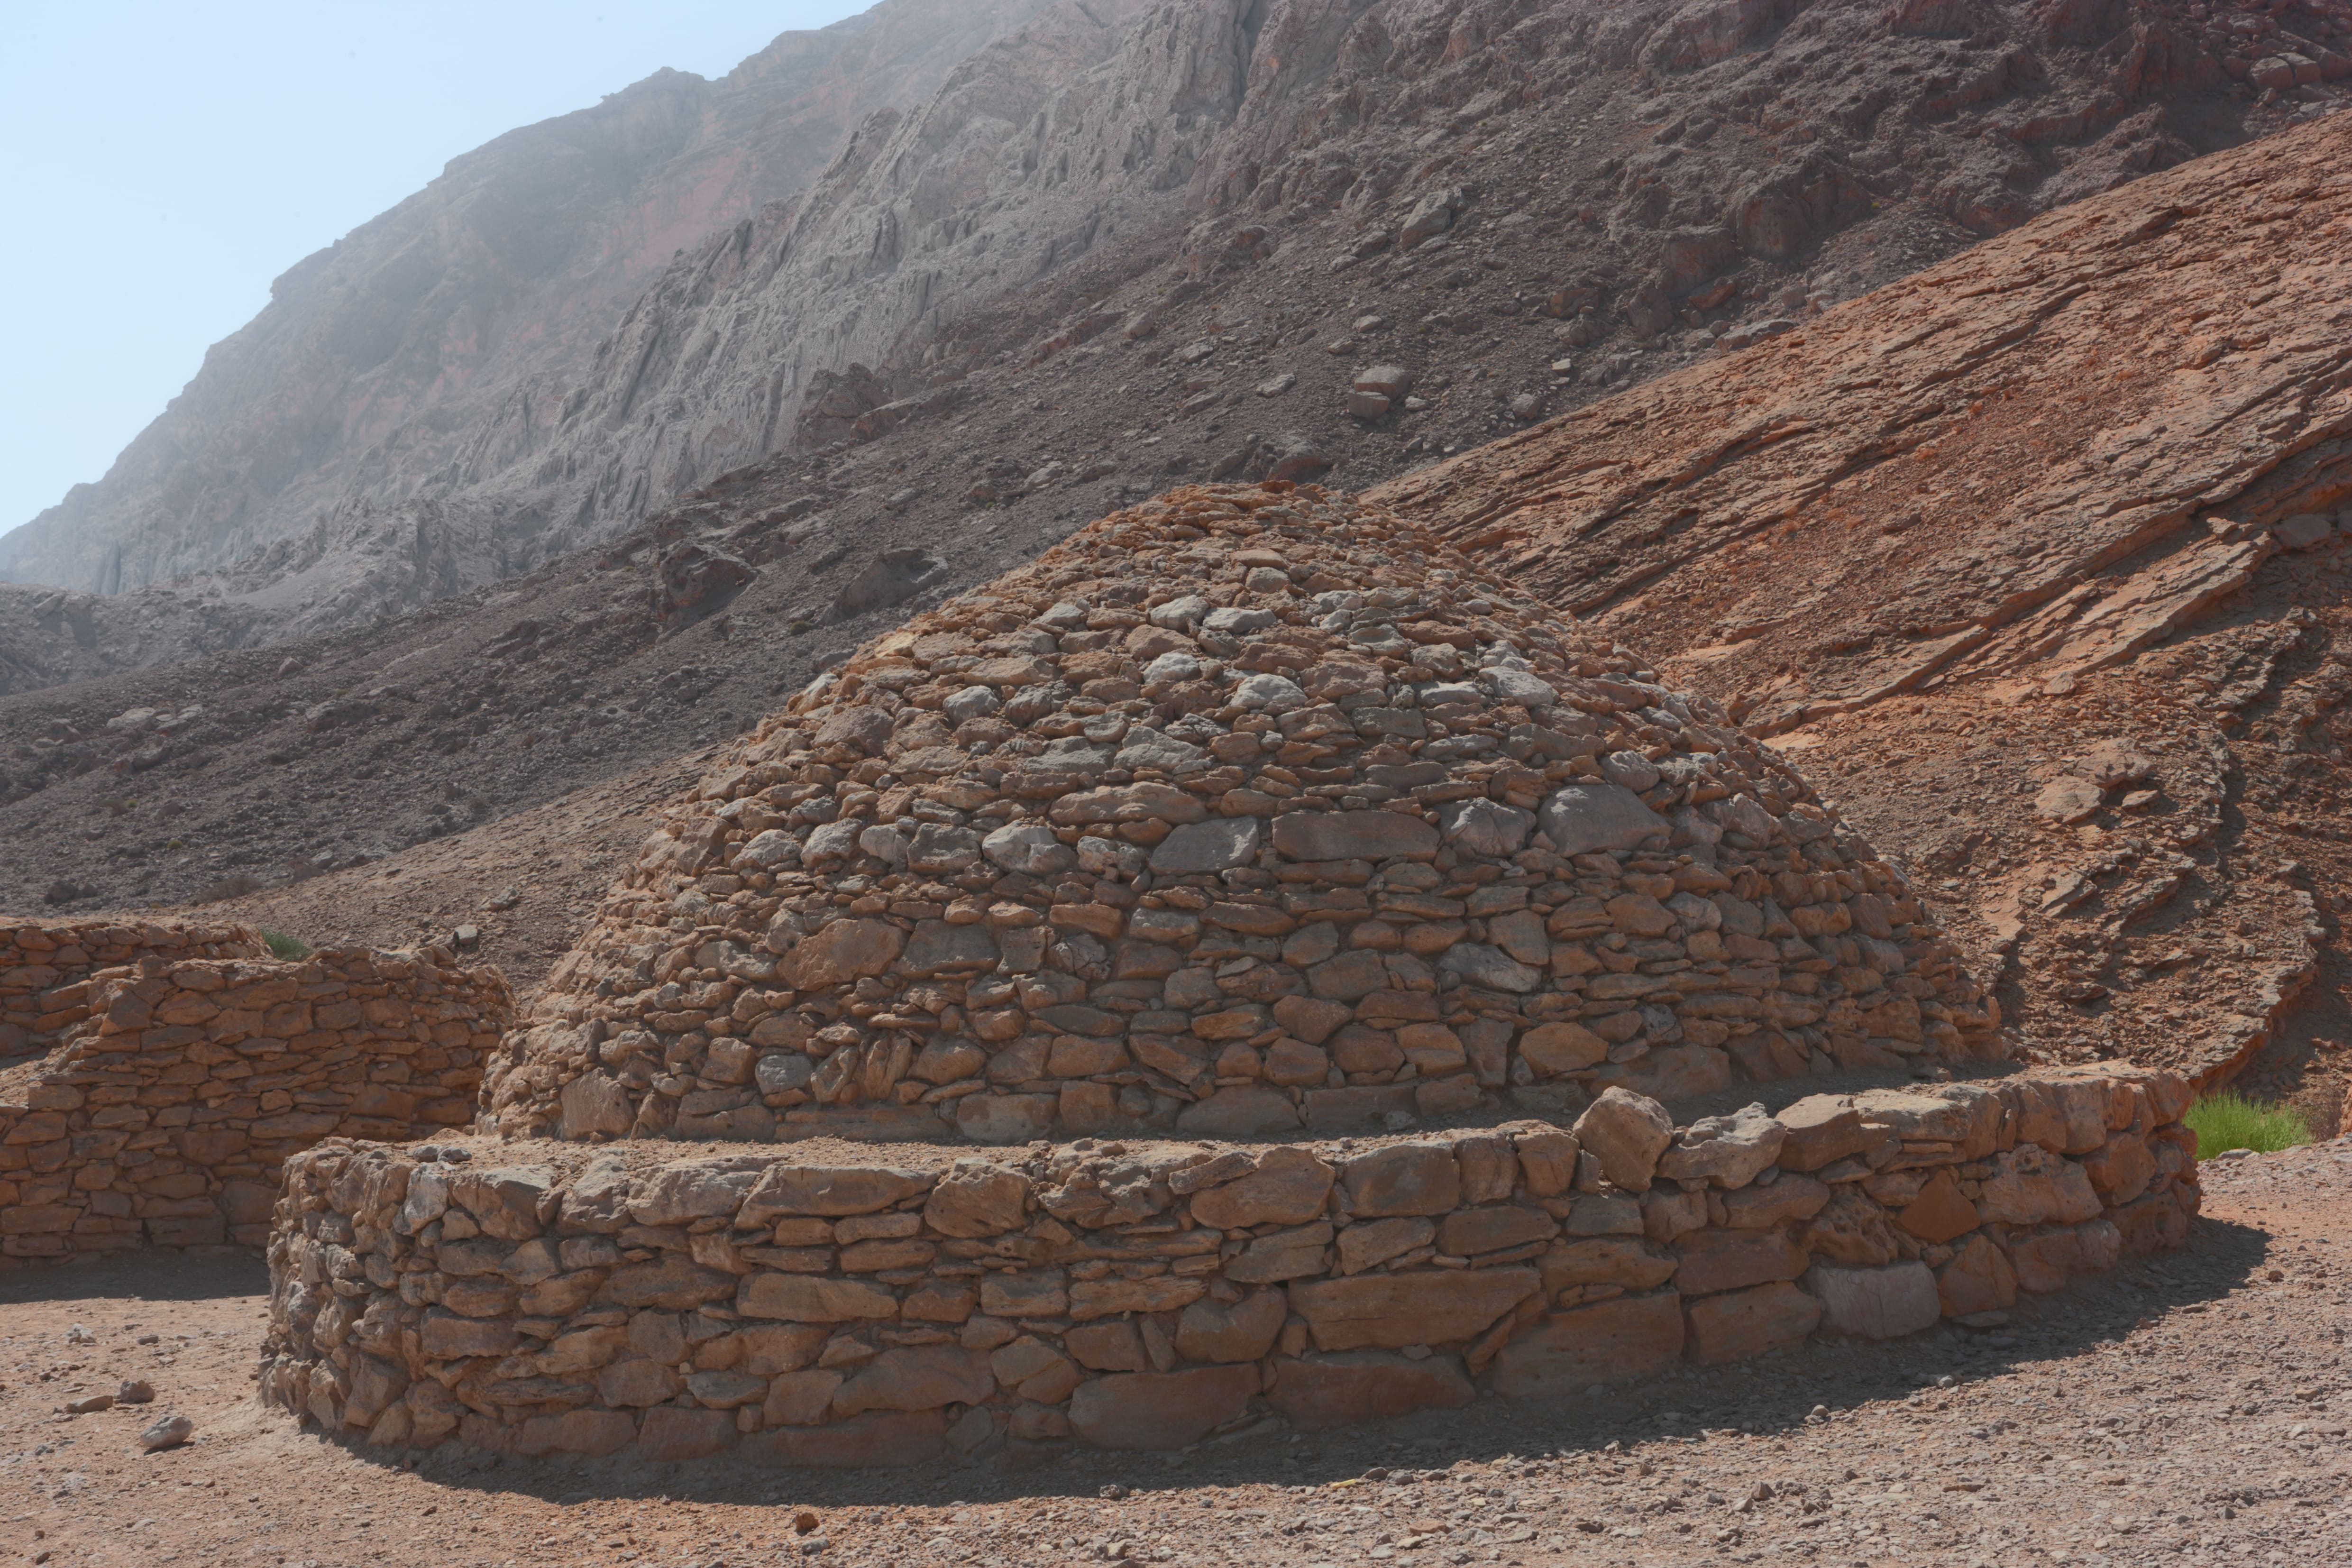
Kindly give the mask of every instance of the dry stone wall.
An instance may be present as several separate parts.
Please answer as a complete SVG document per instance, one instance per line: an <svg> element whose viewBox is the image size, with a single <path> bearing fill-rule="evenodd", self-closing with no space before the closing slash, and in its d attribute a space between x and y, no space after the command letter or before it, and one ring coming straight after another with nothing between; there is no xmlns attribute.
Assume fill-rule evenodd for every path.
<svg viewBox="0 0 2352 1568"><path fill-rule="evenodd" d="M300 962L233 958L169 960L152 952L129 967L99 972L85 979L87 1015L46 1058L0 1074L0 1261L47 1261L139 1246L263 1245L287 1158L331 1135L405 1141L471 1121L485 1063L515 1017L511 991L495 968L463 968L443 949L415 952L320 952Z"/></svg>
<svg viewBox="0 0 2352 1568"><path fill-rule="evenodd" d="M1572 1114L1608 1086L1671 1098L1834 1068L1916 1068L2001 1053L1999 1012L1904 885L1781 759L1704 700L1664 689L1641 658L1559 617L1394 516L1305 487L1276 483L1188 489L1098 521L1026 568L915 619L793 700L674 809L492 1070L486 1125L520 1136L1018 1141L1057 1135L1275 1135L1388 1118Z"/></svg>
<svg viewBox="0 0 2352 1568"><path fill-rule="evenodd" d="M0 922L0 1060L48 1049L65 1031L89 1016L89 980L97 971L131 964L149 955L166 960L268 957L269 952L259 931L240 924L110 921Z"/></svg>
<svg viewBox="0 0 2352 1568"><path fill-rule="evenodd" d="M1482 1392L1533 1396L1759 1355L1824 1332L1886 1338L2001 1309L2135 1253L2180 1245L2199 1201L2187 1085L2167 1074L2111 1066L1799 1101L1774 1118L1759 1107L1676 1129L1655 1101L1606 1089L1570 1129L1533 1121L1441 1136L1242 1147L1105 1141L976 1156L922 1145L833 1164L770 1147L698 1152L471 1140L406 1148L332 1142L289 1159L270 1256L274 1291L261 1393L335 1434L389 1450L457 1441L496 1451L694 1458L732 1450L789 1465L908 1463L1061 1438L1115 1447L1172 1448L1272 1413L1304 1429L1466 1403Z"/></svg>

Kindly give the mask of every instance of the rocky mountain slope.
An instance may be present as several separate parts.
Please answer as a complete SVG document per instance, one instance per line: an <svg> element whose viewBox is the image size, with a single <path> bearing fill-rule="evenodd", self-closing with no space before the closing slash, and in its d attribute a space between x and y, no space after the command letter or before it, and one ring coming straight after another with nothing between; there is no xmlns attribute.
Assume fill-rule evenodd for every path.
<svg viewBox="0 0 2352 1568"><path fill-rule="evenodd" d="M2052 1049L2097 1051L2211 1075L2254 1060L2284 1073L2315 1053L2346 1065L2343 929L2352 625L2346 538L2352 530L2352 117L2323 123L2176 170L2045 218L1755 348L1646 386L1374 491L1609 632L1655 650L1663 676L1721 700L1748 730L1797 756L1870 834L1919 870L2029 1036Z"/></svg>
<svg viewBox="0 0 2352 1568"><path fill-rule="evenodd" d="M110 472L0 542L0 576L105 594L221 567L308 531L316 519L348 500L389 503L425 485L471 443L476 427L520 390L572 379L639 294L680 249L804 187L834 160L849 132L875 111L921 102L967 56L1035 13L1042 0L884 0L871 10L820 31L786 33L718 81L664 69L585 110L517 130L453 161L431 185L280 276L262 313L213 350L184 394L125 450ZM291 553L273 561L282 601L331 598ZM486 567L503 575L536 559L495 547ZM434 594L434 563L417 561L425 597Z"/></svg>
<svg viewBox="0 0 2352 1568"><path fill-rule="evenodd" d="M862 486L803 487L823 524L896 523L928 542L976 527L974 505L1048 485L1074 518L1181 474L1265 470L1294 450L1354 485L1675 366L1904 274L2042 210L2324 109L2351 68L2343 5L2249 8L2125 0L2019 5L1829 0L1716 6L1590 0L1226 0L1051 6L973 55L919 107L870 118L807 193L712 234L666 268L597 348L535 375L471 381L464 417L383 418L271 522L268 548L238 556L250 534L139 570L205 569L182 593L257 607L280 638L436 599L603 540L742 465L872 441L890 468ZM83 535L154 531L128 501L110 523L76 512ZM113 569L96 553L54 575L105 586ZM1350 405L1359 372L1396 369Z"/></svg>
<svg viewBox="0 0 2352 1568"><path fill-rule="evenodd" d="M1399 253L1418 202L1395 201L1358 237L1342 212L1301 217L1269 256L1228 242L1264 222L1207 231L1178 286L1068 268L965 327L1024 353L944 385L963 401L864 407L844 388L824 445L721 475L611 543L387 625L0 698L0 907L86 909L218 898L317 940L399 941L467 923L528 983L578 921L568 894L609 881L664 768L736 732L875 632L999 573L1173 473L1383 479L1559 406L1570 416L1399 483L1383 496L1660 658L1662 676L1714 696L1798 758L1874 841L1901 858L2031 1038L2058 1055L2126 1052L2215 1070L2241 1059L2299 1082L2346 1037L2335 1001L2333 626L2341 596L2331 526L2342 422L2346 121L2336 118L2040 218L1895 290L1833 306L1830 280L1874 281L1959 238L1904 200L1864 210L1792 262L1744 264L1738 295L1644 338L1622 290L1557 318L1533 292L1569 231L1541 204L1467 197L1445 231ZM1441 178L1518 145L1569 181L1612 142L1481 138ZM1739 316L1749 283L1822 294L1785 318ZM2217 86L2203 101L2258 125L2288 108ZM593 784L592 823L556 803Z"/></svg>

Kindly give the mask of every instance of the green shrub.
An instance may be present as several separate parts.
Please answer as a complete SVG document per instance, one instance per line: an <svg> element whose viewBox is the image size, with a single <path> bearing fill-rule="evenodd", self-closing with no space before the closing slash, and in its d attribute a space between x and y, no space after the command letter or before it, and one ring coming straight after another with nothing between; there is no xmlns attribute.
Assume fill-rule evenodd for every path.
<svg viewBox="0 0 2352 1568"><path fill-rule="evenodd" d="M308 944L287 933L268 928L262 928L261 934L272 955L282 960L298 960L309 956L312 950Z"/></svg>
<svg viewBox="0 0 2352 1568"><path fill-rule="evenodd" d="M2200 1098L2183 1118L2198 1135L2200 1158L2208 1158L2228 1150L2242 1149L2268 1152L2313 1142L2313 1132L2304 1113L2289 1106L2264 1105L2230 1090Z"/></svg>

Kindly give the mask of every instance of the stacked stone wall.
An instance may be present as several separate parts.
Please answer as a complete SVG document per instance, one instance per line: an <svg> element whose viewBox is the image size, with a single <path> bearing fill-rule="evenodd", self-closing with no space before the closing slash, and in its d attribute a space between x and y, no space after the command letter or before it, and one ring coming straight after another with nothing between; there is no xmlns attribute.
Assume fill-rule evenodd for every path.
<svg viewBox="0 0 2352 1568"><path fill-rule="evenodd" d="M268 957L269 952L259 931L239 924L126 921L0 921L0 1060L49 1049L65 1031L89 1016L89 980L97 971L127 965L151 956L167 960Z"/></svg>
<svg viewBox="0 0 2352 1568"><path fill-rule="evenodd" d="M2001 1054L1998 1010L1905 885L1793 771L1706 700L1664 689L1641 658L1523 599L1466 558L1378 510L1280 484L1194 489L1104 520L1026 568L912 621L793 700L680 802L550 984L488 1085L487 1125L517 1136L1022 1141L1054 1135L1274 1136L1404 1117L1570 1116L1608 1086L1672 1099L1832 1068L1916 1068Z"/></svg>
<svg viewBox="0 0 2352 1568"><path fill-rule="evenodd" d="M1172 1448L1274 1414L1304 1429L1467 1403L1482 1392L1536 1396L1762 1354L1825 1332L1886 1338L2001 1309L2135 1253L2180 1245L2199 1205L2188 1086L2173 1076L2110 1066L1801 1101L1674 1128L1656 1102L1609 1089L1569 1129L1535 1121L1423 1138L1234 1147L1107 1142L974 1157L921 1146L834 1163L769 1147L699 1153L472 1140L408 1149L334 1142L290 1159L270 1253L274 1291L261 1393L336 1435L389 1450L457 1441L496 1451L694 1458L731 1451L791 1465L914 1463L1016 1443Z"/></svg>
<svg viewBox="0 0 2352 1568"><path fill-rule="evenodd" d="M168 960L151 952L129 967L95 973L81 981L83 1016L47 1057L0 1074L0 1260L45 1262L142 1246L265 1245L286 1159L331 1135L406 1141L471 1121L485 1062L514 1019L512 993L495 968L461 968L445 950L320 952L300 962L236 958Z"/></svg>

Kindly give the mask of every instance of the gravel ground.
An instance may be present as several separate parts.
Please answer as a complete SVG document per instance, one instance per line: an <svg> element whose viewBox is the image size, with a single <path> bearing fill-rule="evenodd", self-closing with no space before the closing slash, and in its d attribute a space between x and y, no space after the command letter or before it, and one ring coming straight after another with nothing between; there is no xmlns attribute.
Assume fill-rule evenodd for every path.
<svg viewBox="0 0 2352 1568"><path fill-rule="evenodd" d="M2352 1138L2297 1152L2208 1163L2206 1211L2185 1254L2126 1265L2115 1278L2025 1305L1989 1332L1942 1330L1891 1345L1822 1342L1797 1354L1551 1405L1499 1402L1342 1433L1244 1432L1180 1456L1016 1454L978 1467L867 1474L427 1458L415 1467L327 1444L250 1402L252 1354L264 1319L263 1270L249 1258L148 1258L0 1277L0 1563L312 1565L693 1564L1032 1564L1126 1560L1190 1564L1519 1563L2115 1564L2352 1562L2352 1394L2343 1342L2352 1302ZM67 1416L62 1405L133 1377L154 1384L154 1404ZM142 1457L134 1435L167 1410L195 1419L190 1446Z"/></svg>

